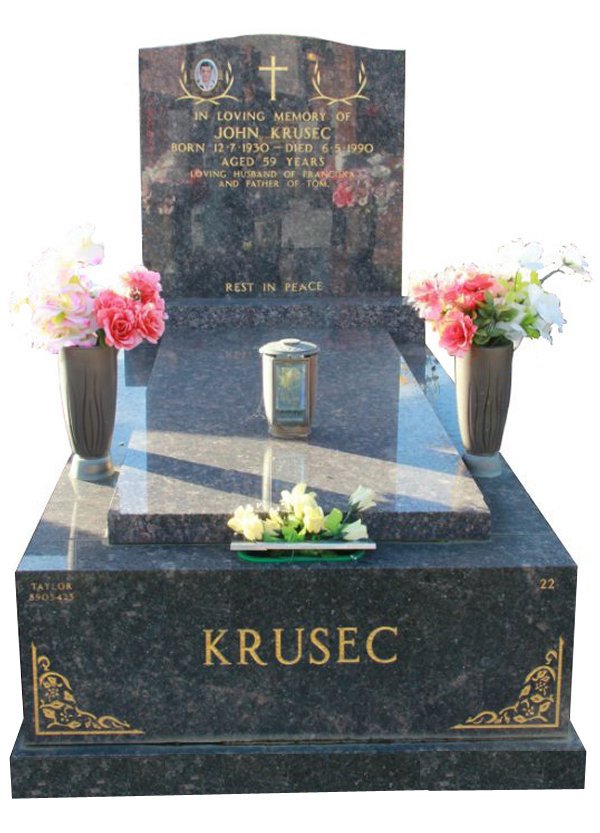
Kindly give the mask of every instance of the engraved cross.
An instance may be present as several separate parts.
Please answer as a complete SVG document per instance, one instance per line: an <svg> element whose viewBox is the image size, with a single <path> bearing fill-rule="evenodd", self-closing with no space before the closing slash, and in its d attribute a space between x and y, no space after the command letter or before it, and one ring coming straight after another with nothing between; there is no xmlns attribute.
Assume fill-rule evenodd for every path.
<svg viewBox="0 0 600 833"><path fill-rule="evenodd" d="M288 71L289 67L276 66L276 59L274 55L271 56L271 64L268 66L259 66L258 71L266 71L271 73L270 94L271 92L270 101L276 101L276 72L281 71Z"/></svg>

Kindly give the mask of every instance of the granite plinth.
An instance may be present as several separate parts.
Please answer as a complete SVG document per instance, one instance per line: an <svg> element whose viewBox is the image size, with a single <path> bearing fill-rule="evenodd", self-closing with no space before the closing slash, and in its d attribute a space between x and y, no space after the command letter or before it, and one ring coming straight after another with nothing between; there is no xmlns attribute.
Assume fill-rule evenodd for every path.
<svg viewBox="0 0 600 833"><path fill-rule="evenodd" d="M375 296L312 297L295 299L269 298L244 298L239 295L222 298L174 298L169 300L169 330L180 327L204 329L250 327L314 328L361 329L383 328L397 341L403 343L414 342L422 345L424 338L424 322L404 297L382 294Z"/></svg>
<svg viewBox="0 0 600 833"><path fill-rule="evenodd" d="M222 548L143 547L138 555L126 547L109 547L113 559L121 558L119 569L102 561L109 555L100 544L83 541L74 545L70 570L28 554L18 571L17 588L26 734L31 741L47 744L176 741L455 738L465 735L543 736L565 732L568 725L576 574L575 566L557 542L539 537L535 552L519 565L514 541L490 544L420 545L384 545L357 564L247 565Z"/></svg>
<svg viewBox="0 0 600 833"><path fill-rule="evenodd" d="M277 505L282 490L304 480L317 492L323 507L344 506L349 493L360 483L376 490L379 504L367 514L370 536L378 540L422 540L483 539L490 534L490 515L484 499L388 333L383 330L334 329L319 331L308 327L292 333L321 346L316 417L310 440L276 440L269 437L262 407L260 345L290 334L281 327L204 331L180 327L168 333L160 347L148 387L145 431L133 434L108 517L111 543L169 543L186 544L230 541L231 533L226 522L239 504Z"/></svg>
<svg viewBox="0 0 600 833"><path fill-rule="evenodd" d="M114 746L100 750L87 747L51 748L31 748L20 733L11 757L12 790L14 798L139 795L160 795L411 790L582 789L585 784L585 750L572 726L565 738L544 740L493 740L438 743L340 744L156 745Z"/></svg>

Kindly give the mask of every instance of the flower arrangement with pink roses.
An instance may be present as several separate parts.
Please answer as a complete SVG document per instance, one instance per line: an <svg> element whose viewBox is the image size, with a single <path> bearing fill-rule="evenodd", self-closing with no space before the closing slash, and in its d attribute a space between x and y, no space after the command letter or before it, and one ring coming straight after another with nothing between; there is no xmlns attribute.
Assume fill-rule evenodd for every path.
<svg viewBox="0 0 600 833"><path fill-rule="evenodd" d="M34 345L56 353L63 347L76 346L86 348L103 345L130 350L145 340L156 344L164 332L167 315L161 292L160 274L140 266L121 275L117 290L96 287L88 276L89 268L102 263L105 247L92 241L90 228L82 228L73 232L60 250L52 249L46 251L29 275L29 286L26 295L14 305L18 308L26 307L30 311Z"/></svg>
<svg viewBox="0 0 600 833"><path fill-rule="evenodd" d="M411 277L409 298L421 317L432 323L440 338L440 344L450 355L461 357L467 354L472 345L493 346L512 344L516 347L523 338L537 339L542 337L552 341L552 329L556 326L560 332L565 322L558 297L542 287L550 276L557 273L578 274L589 280L588 263L574 245L563 246L552 261L544 264L542 247L537 243L526 243L520 239L500 248L497 263L483 270L473 263L459 268L449 267L432 277Z"/></svg>

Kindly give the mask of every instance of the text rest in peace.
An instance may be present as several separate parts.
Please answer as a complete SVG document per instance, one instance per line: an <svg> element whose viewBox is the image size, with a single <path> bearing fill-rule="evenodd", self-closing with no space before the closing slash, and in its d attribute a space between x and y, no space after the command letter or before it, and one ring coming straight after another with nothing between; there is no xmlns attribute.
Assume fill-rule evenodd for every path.
<svg viewBox="0 0 600 833"><path fill-rule="evenodd" d="M263 292L268 293L277 291L277 287L276 282L264 281L259 285L252 281L241 281L239 282L226 282L224 286L225 293L245 294L254 292L257 287ZM303 282L284 282L281 287L283 292L290 293L313 292L323 292L323 281L312 281Z"/></svg>

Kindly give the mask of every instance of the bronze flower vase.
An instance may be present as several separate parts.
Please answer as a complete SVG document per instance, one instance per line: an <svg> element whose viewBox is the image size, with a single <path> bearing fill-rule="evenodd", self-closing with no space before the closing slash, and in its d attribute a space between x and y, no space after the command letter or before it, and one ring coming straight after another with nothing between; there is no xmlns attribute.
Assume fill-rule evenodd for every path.
<svg viewBox="0 0 600 833"><path fill-rule="evenodd" d="M104 480L112 475L113 469L110 451L115 422L117 391L117 349L107 346L96 346L91 348L69 347L61 349L59 357L59 367L64 419L73 453L70 474L75 479L90 481Z"/></svg>
<svg viewBox="0 0 600 833"><path fill-rule="evenodd" d="M513 344L494 346L472 346L466 356L455 358L455 374L457 409L460 434L465 451L464 460L474 476L481 477L494 477L502 474L502 463L499 455L510 399L512 368Z"/></svg>

